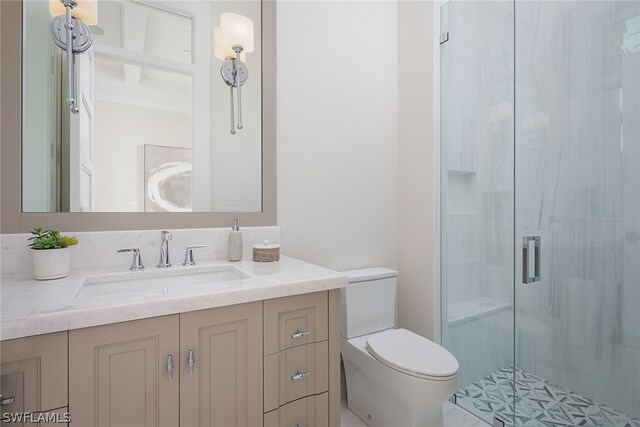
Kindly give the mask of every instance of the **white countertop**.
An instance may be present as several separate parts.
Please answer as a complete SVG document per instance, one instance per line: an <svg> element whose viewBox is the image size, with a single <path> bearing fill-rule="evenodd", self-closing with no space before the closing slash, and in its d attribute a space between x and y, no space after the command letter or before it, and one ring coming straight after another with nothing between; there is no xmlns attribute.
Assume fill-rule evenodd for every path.
<svg viewBox="0 0 640 427"><path fill-rule="evenodd" d="M280 262L256 263L252 261L229 262L202 262L197 266L207 266L230 264L249 274L248 278L193 287L183 292L177 286L168 294L156 295L129 293L106 295L94 298L83 298L76 296L86 278L98 275L129 272L127 267L75 270L66 278L49 281L35 281L31 275L2 276L0 286L0 318L1 324L0 339L4 340L165 315L301 294L346 287L347 277L340 273L288 257L281 257ZM173 272L191 267L173 266L169 271Z"/></svg>

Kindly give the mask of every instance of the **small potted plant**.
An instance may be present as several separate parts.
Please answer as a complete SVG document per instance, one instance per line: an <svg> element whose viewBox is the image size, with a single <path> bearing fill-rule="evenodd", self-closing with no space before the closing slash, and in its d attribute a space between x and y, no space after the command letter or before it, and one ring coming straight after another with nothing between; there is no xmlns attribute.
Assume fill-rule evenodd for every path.
<svg viewBox="0 0 640 427"><path fill-rule="evenodd" d="M43 230L40 228L34 228L29 246L33 251L33 261L34 275L36 280L47 280L63 278L69 275L70 265L69 247L78 244L77 238L69 236L63 236L56 230Z"/></svg>

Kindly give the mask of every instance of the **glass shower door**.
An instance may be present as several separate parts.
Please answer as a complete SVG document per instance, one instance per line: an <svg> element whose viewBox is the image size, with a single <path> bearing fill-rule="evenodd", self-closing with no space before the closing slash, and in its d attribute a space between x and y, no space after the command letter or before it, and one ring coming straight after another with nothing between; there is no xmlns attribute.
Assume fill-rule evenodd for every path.
<svg viewBox="0 0 640 427"><path fill-rule="evenodd" d="M497 419L508 425L564 426L582 425L640 427L640 1L464 1L452 0L441 8L441 248L442 342L461 363L455 402L492 424Z"/></svg>
<svg viewBox="0 0 640 427"><path fill-rule="evenodd" d="M577 425L620 426L640 426L640 221L640 1L523 1L515 4L515 158L515 205L517 257L516 270L516 420L518 425L572 426ZM529 251L527 260L520 257L524 237L540 237L539 280L526 283L523 270L524 263L535 264L536 251Z"/></svg>
<svg viewBox="0 0 640 427"><path fill-rule="evenodd" d="M513 301L514 297L514 155L513 2L495 1L472 2L450 1L441 10L441 191L441 282L442 344L454 354L460 364L456 397L458 404L490 423L496 415L510 421L513 416L514 325Z"/></svg>

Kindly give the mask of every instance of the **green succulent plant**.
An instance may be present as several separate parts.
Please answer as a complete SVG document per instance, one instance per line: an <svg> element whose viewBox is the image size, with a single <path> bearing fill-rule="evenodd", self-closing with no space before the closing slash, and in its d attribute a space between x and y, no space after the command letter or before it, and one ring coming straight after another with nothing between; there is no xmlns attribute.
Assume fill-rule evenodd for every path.
<svg viewBox="0 0 640 427"><path fill-rule="evenodd" d="M64 248L78 244L77 238L72 236L63 236L56 230L44 230L38 227L33 229L31 233L33 236L27 240L32 242L28 245L33 249L39 250L48 249L55 249Z"/></svg>

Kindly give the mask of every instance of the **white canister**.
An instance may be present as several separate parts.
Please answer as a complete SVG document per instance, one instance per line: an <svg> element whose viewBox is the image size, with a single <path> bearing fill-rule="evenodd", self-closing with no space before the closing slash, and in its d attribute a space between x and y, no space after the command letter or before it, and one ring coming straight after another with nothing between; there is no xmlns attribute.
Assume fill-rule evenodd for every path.
<svg viewBox="0 0 640 427"><path fill-rule="evenodd" d="M33 267L34 275L36 280L47 280L63 278L69 275L70 267L70 252L69 248L60 248L56 249L32 249L33 255Z"/></svg>
<svg viewBox="0 0 640 427"><path fill-rule="evenodd" d="M270 262L279 261L280 257L280 244L269 243L266 239L263 243L253 245L253 262Z"/></svg>

